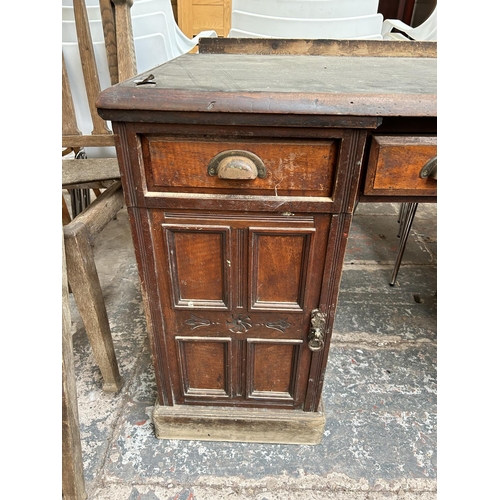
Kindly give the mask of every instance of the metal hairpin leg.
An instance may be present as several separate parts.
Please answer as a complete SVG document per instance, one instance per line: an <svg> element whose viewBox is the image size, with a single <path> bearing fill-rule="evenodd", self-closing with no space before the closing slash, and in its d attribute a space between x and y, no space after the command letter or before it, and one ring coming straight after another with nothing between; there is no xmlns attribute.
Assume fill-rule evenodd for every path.
<svg viewBox="0 0 500 500"><path fill-rule="evenodd" d="M400 208L400 211L398 221L400 225L398 233L400 240L398 250L394 267L390 283L391 286L394 286L402 259L412 224L419 203L403 203Z"/></svg>

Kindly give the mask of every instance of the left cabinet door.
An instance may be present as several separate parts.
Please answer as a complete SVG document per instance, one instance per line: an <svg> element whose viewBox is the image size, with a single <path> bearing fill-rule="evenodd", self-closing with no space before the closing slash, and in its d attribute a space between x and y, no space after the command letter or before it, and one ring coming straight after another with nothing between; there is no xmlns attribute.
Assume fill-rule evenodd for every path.
<svg viewBox="0 0 500 500"><path fill-rule="evenodd" d="M318 307L331 215L287 214L170 213L162 210L151 210L156 275L164 324L164 338L168 365L162 369L169 374L174 403L283 408L301 408L304 402L311 360L311 352L308 347L311 311Z"/></svg>

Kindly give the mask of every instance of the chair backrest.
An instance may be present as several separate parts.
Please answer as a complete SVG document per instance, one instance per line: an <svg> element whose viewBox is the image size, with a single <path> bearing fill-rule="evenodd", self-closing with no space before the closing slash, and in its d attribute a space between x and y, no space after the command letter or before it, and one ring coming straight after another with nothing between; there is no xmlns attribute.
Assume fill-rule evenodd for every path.
<svg viewBox="0 0 500 500"><path fill-rule="evenodd" d="M272 0L232 0L232 9L237 11L276 17L304 19L324 19L345 18L370 15L377 13L378 9L379 0Z"/></svg>
<svg viewBox="0 0 500 500"><path fill-rule="evenodd" d="M145 71L190 51L197 43L198 39L190 39L184 35L175 22L172 6L169 0L123 0L112 0L115 6L115 16L110 6L111 0L75 0L75 8L72 0L62 0L62 42L63 56L66 64L67 80L73 96L75 119L79 129L84 135L105 133L101 126L96 132L95 121L102 122L95 112L95 101L98 95L94 93L88 100L85 96L88 83L82 69L81 45L83 32L89 31L99 81L90 84L99 91L119 81ZM110 31L115 32L114 17L118 20L123 19L116 28L125 42L124 50L129 51L134 60L133 70L118 76L115 68L110 67L108 53L114 44L116 51L116 41L112 42L108 40ZM86 151L89 157L103 156L107 157L116 155L114 149L91 149L88 144ZM204 32L204 36L217 36L214 32ZM125 53L125 59L130 55Z"/></svg>
<svg viewBox="0 0 500 500"><path fill-rule="evenodd" d="M244 38L253 37L282 38L332 39L382 39L381 31L383 16L377 13L379 0L233 0L232 8L231 29L228 36Z"/></svg>
<svg viewBox="0 0 500 500"><path fill-rule="evenodd" d="M114 139L108 124L98 116L95 103L99 94L102 89L136 74L135 54L133 44L130 17L130 5L128 0L100 0L100 17L98 21L94 19L89 23L85 0L73 0L73 25L74 31L70 37L70 30L63 30L63 34L69 41L63 42L62 79L62 100L63 108L62 131L62 148L99 148L87 150L98 156L114 156ZM92 44L92 30L101 33L99 42ZM63 26L70 21L63 21Z"/></svg>
<svg viewBox="0 0 500 500"><path fill-rule="evenodd" d="M303 38L312 39L371 39L382 40L381 30L384 17L380 14L351 17L329 18L308 18L280 17L233 10L232 15L232 26L229 37Z"/></svg>

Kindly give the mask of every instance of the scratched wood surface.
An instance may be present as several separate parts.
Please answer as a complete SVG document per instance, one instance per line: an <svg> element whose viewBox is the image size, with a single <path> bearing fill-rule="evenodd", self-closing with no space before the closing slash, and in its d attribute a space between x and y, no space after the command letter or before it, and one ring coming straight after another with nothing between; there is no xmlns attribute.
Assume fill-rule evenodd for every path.
<svg viewBox="0 0 500 500"><path fill-rule="evenodd" d="M369 40L344 40L322 39L276 39L254 38L201 38L199 44L199 54L247 54L302 55L345 56L354 57L358 56L387 57L437 57L437 42L425 41L415 41L410 43L403 41Z"/></svg>
<svg viewBox="0 0 500 500"><path fill-rule="evenodd" d="M132 78L101 93L97 103L101 116L113 120L111 110L120 109L167 111L200 111L204 112L325 114L369 116L435 116L437 112L436 97L436 58L368 57L351 57L283 55L187 54L154 69L156 85L137 86Z"/></svg>

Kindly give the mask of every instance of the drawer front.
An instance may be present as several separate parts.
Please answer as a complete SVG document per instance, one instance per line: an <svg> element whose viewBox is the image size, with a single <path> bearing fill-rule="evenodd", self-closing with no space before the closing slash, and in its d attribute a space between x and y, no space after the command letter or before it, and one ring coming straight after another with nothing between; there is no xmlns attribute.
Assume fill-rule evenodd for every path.
<svg viewBox="0 0 500 500"><path fill-rule="evenodd" d="M175 192L270 195L277 196L332 196L334 173L338 147L335 140L268 140L264 139L240 140L221 139L217 140L181 139L172 137L142 136L142 146L147 189L151 192ZM211 162L218 154L235 151L233 155L241 158L242 154L256 155L265 169L265 174L250 179L234 178L220 178L219 174L231 177L237 176L238 165L229 167L229 173L224 174L210 171Z"/></svg>
<svg viewBox="0 0 500 500"><path fill-rule="evenodd" d="M437 138L433 136L379 136L373 135L369 156L364 193L366 195L437 196L437 180L431 177L421 178L420 173L427 162L437 156Z"/></svg>

